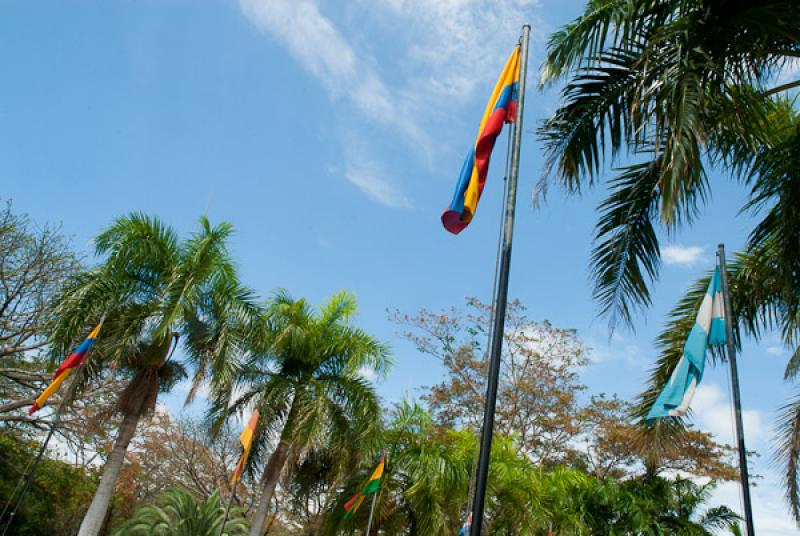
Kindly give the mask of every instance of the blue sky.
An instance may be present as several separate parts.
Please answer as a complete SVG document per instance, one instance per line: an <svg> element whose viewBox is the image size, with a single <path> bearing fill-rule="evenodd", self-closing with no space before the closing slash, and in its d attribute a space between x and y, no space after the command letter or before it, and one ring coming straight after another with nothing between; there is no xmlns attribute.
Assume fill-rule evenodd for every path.
<svg viewBox="0 0 800 536"><path fill-rule="evenodd" d="M482 108L524 21L533 24L530 67L534 82L548 34L581 12L581 0L353 0L140 1L45 3L5 0L0 6L0 62L4 82L0 100L0 177L4 195L39 222L60 223L79 250L91 254L90 239L115 216L135 209L158 215L184 233L193 230L200 214L234 223L236 234L231 244L245 281L263 295L280 286L317 303L343 288L354 290L360 302L359 323L394 347L396 367L379 391L389 402L439 380L440 368L398 337L385 309L439 309L462 303L467 294L489 300L499 219L502 155L495 158L475 222L461 235L454 237L442 230L438 217L449 202L462 160L474 138ZM593 391L635 396L656 356L652 343L670 307L694 278L713 265L715 244L725 242L731 251L742 244L753 219L736 213L746 193L724 176L712 176L713 196L695 227L664 239L666 264L655 288L654 305L637 319L635 332L618 330L612 337L592 300L587 263L600 188L574 199L553 187L546 205L534 211L529 198L542 169L542 151L534 136L535 126L555 108L557 90L528 92L523 142L520 193L510 289L529 309L530 316L575 329L592 350L593 361L583 378ZM773 335L745 345L740 366L748 445L761 453L754 470L765 477L754 492L759 534L793 534L769 460L774 411L794 392L781 379L788 352ZM710 371L695 403L697 425L729 439L730 424L724 368ZM736 485L725 485L716 496L736 508Z"/></svg>

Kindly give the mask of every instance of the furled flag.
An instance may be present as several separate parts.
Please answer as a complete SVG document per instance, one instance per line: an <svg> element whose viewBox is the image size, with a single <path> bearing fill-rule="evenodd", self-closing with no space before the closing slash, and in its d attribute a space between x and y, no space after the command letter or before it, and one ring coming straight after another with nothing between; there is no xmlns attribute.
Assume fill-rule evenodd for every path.
<svg viewBox="0 0 800 536"><path fill-rule="evenodd" d="M518 45L508 59L495 87L482 118L475 144L470 150L462 167L452 202L441 218L444 228L454 234L458 234L469 224L474 215L486 181L490 158L497 137L502 130L504 123L510 123L515 120L520 66L520 49Z"/></svg>
<svg viewBox="0 0 800 536"><path fill-rule="evenodd" d="M470 513L466 521L462 526L458 534L458 536L467 536L469 533L471 528L472 520L472 514Z"/></svg>
<svg viewBox="0 0 800 536"><path fill-rule="evenodd" d="M378 465L363 488L344 505L345 511L346 509L345 519L350 519L356 512L364 501L367 495L375 492L379 489L382 476L384 471L385 459L385 454L383 454Z"/></svg>
<svg viewBox="0 0 800 536"><path fill-rule="evenodd" d="M39 397L35 401L29 410L30 415L42 408L49 397L58 390L63 381L72 373L74 369L79 368L84 362L98 335L102 325L102 320L90 333L88 336L72 354L57 368L52 381Z"/></svg>
<svg viewBox="0 0 800 536"><path fill-rule="evenodd" d="M683 354L664 389L662 390L646 418L646 423L653 423L657 418L682 416L686 414L697 387L702 380L706 356L706 351L708 347L724 344L726 340L723 299L721 285L720 272L717 268L712 277L696 318L696 322L691 331L683 349Z"/></svg>
<svg viewBox="0 0 800 536"><path fill-rule="evenodd" d="M240 479L250 452L259 417L259 413L258 409L255 409L246 427L240 435L240 442L242 446L242 453L231 479L231 484L232 486Z"/></svg>

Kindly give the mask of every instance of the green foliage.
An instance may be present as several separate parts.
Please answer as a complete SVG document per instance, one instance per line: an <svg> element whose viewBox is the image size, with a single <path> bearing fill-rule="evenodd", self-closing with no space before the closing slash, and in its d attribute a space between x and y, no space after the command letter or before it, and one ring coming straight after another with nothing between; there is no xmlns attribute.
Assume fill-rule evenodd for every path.
<svg viewBox="0 0 800 536"><path fill-rule="evenodd" d="M541 78L544 84L568 76L561 105L538 131L547 151L546 176L554 175L570 192L581 192L584 184L593 185L608 161L614 165L622 155L633 155L634 164L623 168L612 182L609 198L601 204L601 218L596 229L593 262L596 298L611 320L632 324L633 310L650 304L649 286L658 275L660 253L654 229L659 222L668 232L693 220L709 193L705 167L718 166L749 184L763 171L753 160L755 154L772 152L792 110L778 95L800 83L768 88L776 73L800 52L800 16L793 0L729 2L673 0L589 0L582 16L551 36Z"/></svg>
<svg viewBox="0 0 800 536"><path fill-rule="evenodd" d="M225 516L225 507L216 491L205 500L199 500L185 489L172 489L164 492L160 495L156 504L144 505L137 508L132 518L114 532L115 536L147 536L151 535L162 536L219 536ZM246 533L248 525L239 508L232 508L222 534L226 536Z"/></svg>
<svg viewBox="0 0 800 536"><path fill-rule="evenodd" d="M191 398L198 387L212 378L221 381L231 375L232 357L251 333L258 330L263 320L262 311L249 290L241 285L226 246L233 229L226 222L213 227L205 216L200 221L200 229L185 240L180 240L173 229L158 219L136 212L118 219L95 239L96 252L103 260L99 265L77 276L60 296L55 312L57 319L51 337L51 354L54 359L61 357L98 320L105 315L105 323L86 371L95 375L105 366L111 366L130 383L120 398L119 409L126 415L140 415L152 411L158 392L168 390L185 375L188 368L194 371ZM186 360L182 363L167 359L175 342L181 342Z"/></svg>
<svg viewBox="0 0 800 536"><path fill-rule="evenodd" d="M94 475L85 469L71 466L63 462L45 457L40 464L30 487L27 492L10 528L10 533L20 536L50 535L55 536L70 536L75 534L86 506L91 499L95 484ZM19 482L20 477L33 461L39 449L39 444L6 431L0 434L0 503L5 505Z"/></svg>
<svg viewBox="0 0 800 536"><path fill-rule="evenodd" d="M580 470L562 466L549 468L531 464L512 438L497 436L493 445L486 512L488 533L496 535L545 535L551 526L555 534L572 535L608 534L663 534L706 535L737 524L739 517L726 507L703 508L714 485L698 485L689 480L646 476L619 480L598 478ZM408 534L455 535L462 524L469 505L468 495L477 441L472 433L437 426L426 411L416 403L402 402L395 408L394 417L386 429L387 465L377 498L375 519L383 534L394 536ZM365 505L350 522L345 521L343 505L365 481L374 466L365 464L346 483L340 496L328 506L321 534L330 536L365 526L369 510Z"/></svg>

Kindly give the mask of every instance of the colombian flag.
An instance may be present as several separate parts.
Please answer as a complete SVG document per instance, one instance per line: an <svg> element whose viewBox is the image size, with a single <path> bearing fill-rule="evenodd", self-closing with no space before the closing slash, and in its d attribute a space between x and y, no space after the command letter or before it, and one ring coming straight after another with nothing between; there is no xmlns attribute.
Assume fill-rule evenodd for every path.
<svg viewBox="0 0 800 536"><path fill-rule="evenodd" d="M35 401L29 410L30 415L42 408L49 397L56 392L65 379L71 374L73 370L81 366L84 362L93 345L102 325L102 320L81 344L58 368L51 383Z"/></svg>
<svg viewBox="0 0 800 536"><path fill-rule="evenodd" d="M371 493L375 493L380 487L380 481L384 472L385 460L385 454L383 454L377 467L364 487L344 505L345 511L346 509L345 519L350 519L355 513L364 501L367 495Z"/></svg>
<svg viewBox="0 0 800 536"><path fill-rule="evenodd" d="M520 47L517 46L507 61L485 110L474 147L470 151L463 165L452 202L441 218L445 229L454 234L461 232L472 220L485 184L490 158L497 136L501 133L504 123L512 123L515 119L520 69Z"/></svg>
<svg viewBox="0 0 800 536"><path fill-rule="evenodd" d="M246 462L249 456L252 445L253 437L255 433L259 416L259 412L257 408L240 436L240 441L243 450L242 454L231 479L231 486L240 479Z"/></svg>

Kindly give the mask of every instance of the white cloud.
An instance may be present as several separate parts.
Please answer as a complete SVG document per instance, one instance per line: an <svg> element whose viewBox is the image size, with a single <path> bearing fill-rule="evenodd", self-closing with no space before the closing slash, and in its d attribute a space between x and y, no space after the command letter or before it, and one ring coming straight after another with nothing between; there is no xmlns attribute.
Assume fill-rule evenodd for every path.
<svg viewBox="0 0 800 536"><path fill-rule="evenodd" d="M351 159L347 163L344 175L347 180L356 186L374 200L388 207L406 209L413 208L407 197L403 196L393 184L386 179L379 165L374 161L362 159L357 160Z"/></svg>
<svg viewBox="0 0 800 536"><path fill-rule="evenodd" d="M617 332L614 332L609 339L603 341L591 335L585 339L588 349L587 355L593 364L600 364L615 361L621 361L631 367L643 369L649 364L648 358L644 357L642 352L638 345L630 342Z"/></svg>
<svg viewBox="0 0 800 536"><path fill-rule="evenodd" d="M694 246L683 246L679 244L672 244L664 247L661 251L663 260L667 264L674 265L674 264L691 267L700 262L705 261L704 254L705 248Z"/></svg>
<svg viewBox="0 0 800 536"><path fill-rule="evenodd" d="M697 390L691 405L694 419L701 430L712 433L718 440L731 445L735 444L734 435L732 407L727 392L715 384L702 384ZM765 439L769 436L769 431L764 414L757 410L743 410L742 415L747 448L766 448L766 443Z"/></svg>
<svg viewBox="0 0 800 536"><path fill-rule="evenodd" d="M532 38L534 45L546 34L539 20L533 20L532 8L538 4L538 0L380 0L369 1L367 5L390 13L393 21L397 21L397 38L406 43L406 57L412 67L409 71L417 73L413 83L425 87L426 92L443 98L462 100L469 98L479 81L494 80L505 57L510 53L524 23L533 23Z"/></svg>
<svg viewBox="0 0 800 536"><path fill-rule="evenodd" d="M751 486L751 496L755 529L760 536L779 536L798 535L800 532L788 514L788 508L784 499L779 478L773 470L766 470L763 474L764 479L759 481L757 486ZM741 503L741 488L738 482L727 482L719 485L713 492L708 506L725 505L740 513L742 512Z"/></svg>
<svg viewBox="0 0 800 536"><path fill-rule="evenodd" d="M240 0L241 11L258 27L274 36L309 72L315 76L334 98L343 96L349 99L353 105L370 119L397 127L415 143L424 146L428 140L427 134L413 121L407 109L414 103L391 92L382 79L371 66L369 59L358 53L329 18L324 15L313 0Z"/></svg>
<svg viewBox="0 0 800 536"><path fill-rule="evenodd" d="M778 346L770 346L765 350L770 354L776 356L780 356L784 355L785 351L786 350L782 347Z"/></svg>

